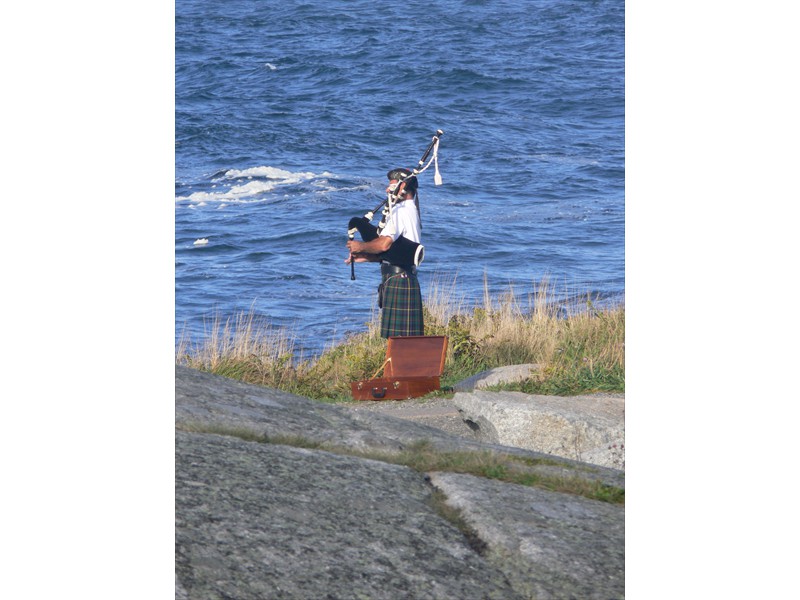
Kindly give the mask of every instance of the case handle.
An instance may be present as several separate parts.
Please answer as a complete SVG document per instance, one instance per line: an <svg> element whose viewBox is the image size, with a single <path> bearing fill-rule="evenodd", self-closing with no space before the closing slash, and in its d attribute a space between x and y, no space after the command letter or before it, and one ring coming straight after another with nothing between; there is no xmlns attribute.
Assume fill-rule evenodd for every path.
<svg viewBox="0 0 800 600"><path fill-rule="evenodd" d="M374 398L381 398L385 397L387 389L386 387L383 387L381 392L377 392L379 388L375 387L373 387L371 391Z"/></svg>

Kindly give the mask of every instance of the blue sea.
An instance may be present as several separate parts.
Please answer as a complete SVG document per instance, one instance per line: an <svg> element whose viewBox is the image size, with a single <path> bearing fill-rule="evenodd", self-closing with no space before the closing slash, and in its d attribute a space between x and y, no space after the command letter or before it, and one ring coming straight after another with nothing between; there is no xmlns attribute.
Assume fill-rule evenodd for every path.
<svg viewBox="0 0 800 600"><path fill-rule="evenodd" d="M351 333L362 332L375 313L379 268L373 264L357 264L355 281L345 263L348 220L375 208L384 198L387 170L397 166L415 168L437 129L443 130L437 158L443 185L434 185L433 165L419 177L425 259L419 270L423 293L451 283L463 305L482 304L485 286L495 298L510 290L523 299L545 280L567 299L589 294L599 302L625 302L625 17L623 0L453 0L381 4L359 0L339 2L177 0L175 7L175 338L202 339L212 319L251 311L274 325L292 330L303 353L315 354Z"/></svg>

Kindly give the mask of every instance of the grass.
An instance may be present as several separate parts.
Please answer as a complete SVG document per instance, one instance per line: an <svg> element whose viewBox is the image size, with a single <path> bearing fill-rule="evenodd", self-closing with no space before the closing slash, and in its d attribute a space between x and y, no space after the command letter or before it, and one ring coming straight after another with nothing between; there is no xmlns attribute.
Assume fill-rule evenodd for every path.
<svg viewBox="0 0 800 600"><path fill-rule="evenodd" d="M624 392L624 360L625 312L622 306L598 308L589 296L566 307L547 280L534 285L534 291L521 298L511 288L499 298L490 298L486 284L482 305L469 306L458 296L455 280L444 282L435 280L425 294L425 335L448 335L448 350L441 380L445 389L465 378L490 368L515 364L534 363L540 366L531 379L505 388L531 393L569 395L597 392ZM311 359L296 355L294 333L276 328L250 312L223 319L216 316L204 339L193 345L183 339L176 349L176 363L248 382L276 388L322 401L350 401L350 382L373 377L385 361L386 341L379 337L378 314L364 332L355 333Z"/></svg>
<svg viewBox="0 0 800 600"><path fill-rule="evenodd" d="M235 437L246 441L290 446L311 449L319 449L338 454L370 459L408 467L420 473L445 472L465 474L580 496L587 498L615 504L624 504L624 489L583 478L577 474L573 476L549 474L535 468L539 466L553 466L570 468L562 462L543 458L531 458L487 450L477 451L444 451L436 449L430 442L424 440L411 444L398 452L379 450L364 450L344 447L316 441L300 436L268 436L244 427L234 427L215 425L201 425L196 427L184 426L186 430L199 433L210 433Z"/></svg>

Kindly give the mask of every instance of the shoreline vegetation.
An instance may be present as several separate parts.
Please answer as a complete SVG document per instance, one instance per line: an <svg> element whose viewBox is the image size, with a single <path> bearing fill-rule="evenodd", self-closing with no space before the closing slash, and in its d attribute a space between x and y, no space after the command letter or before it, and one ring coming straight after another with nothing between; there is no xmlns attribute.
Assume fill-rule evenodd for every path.
<svg viewBox="0 0 800 600"><path fill-rule="evenodd" d="M446 395L455 383L485 370L506 365L533 363L540 366L530 380L501 387L532 394L573 395L600 392L624 392L625 312L623 305L599 307L588 293L578 301L566 303L557 299L556 291L546 278L521 300L512 288L497 298L491 298L485 281L483 305L469 306L456 293L455 280L443 284L435 279L424 298L425 335L448 335L448 349L439 391L434 395ZM310 359L295 355L296 336L285 329L272 327L266 318L257 316L250 310L227 318L215 317L205 338L193 343L181 338L176 347L176 363L249 383L272 387L321 401L336 402L351 401L350 382L379 376L386 354L386 340L379 336L379 313L375 312L365 332L352 334Z"/></svg>

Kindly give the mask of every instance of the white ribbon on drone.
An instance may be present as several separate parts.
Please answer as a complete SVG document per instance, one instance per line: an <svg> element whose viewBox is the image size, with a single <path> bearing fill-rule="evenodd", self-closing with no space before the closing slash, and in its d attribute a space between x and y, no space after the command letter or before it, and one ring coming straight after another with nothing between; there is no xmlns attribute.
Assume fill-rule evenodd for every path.
<svg viewBox="0 0 800 600"><path fill-rule="evenodd" d="M438 185L442 185L443 181L439 171L438 164L438 151L439 139L440 138L436 137L434 142L433 153L432 157L424 167L415 174L420 174L426 170L427 170L431 163L434 163L435 172L434 175L434 184L438 186Z"/></svg>

